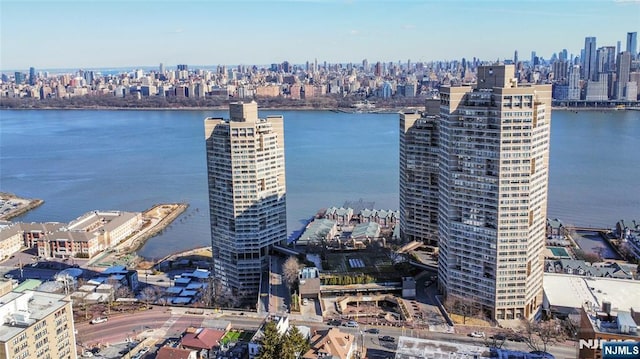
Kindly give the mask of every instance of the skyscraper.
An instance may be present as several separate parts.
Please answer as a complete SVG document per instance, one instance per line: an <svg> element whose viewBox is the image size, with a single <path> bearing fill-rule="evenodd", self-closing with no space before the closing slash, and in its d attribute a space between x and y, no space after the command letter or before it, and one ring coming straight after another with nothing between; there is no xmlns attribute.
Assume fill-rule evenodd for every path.
<svg viewBox="0 0 640 359"><path fill-rule="evenodd" d="M605 46L597 49L597 70L598 74L602 73L615 72L616 68L615 65L616 59L616 55L615 50L617 49L613 46Z"/></svg>
<svg viewBox="0 0 640 359"><path fill-rule="evenodd" d="M631 59L631 55L628 51L624 51L618 54L616 76L615 99L621 100L624 99L635 100L635 98L631 99L627 98L625 90L628 84L630 76Z"/></svg>
<svg viewBox="0 0 640 359"><path fill-rule="evenodd" d="M476 87L441 87L439 131L438 225L440 253L438 264L439 285L448 297L468 299L489 318L500 319L533 318L542 302L543 255L547 209L547 193L551 106L551 85L520 86L517 82L513 65L479 66Z"/></svg>
<svg viewBox="0 0 640 359"><path fill-rule="evenodd" d="M30 67L29 74L29 84L32 85L32 86L36 84L36 80L37 80L36 76L35 69L34 67Z"/></svg>
<svg viewBox="0 0 640 359"><path fill-rule="evenodd" d="M587 80L598 81L597 75L596 38L594 37L586 37L585 40L584 54L582 67L584 72L583 75L583 79Z"/></svg>
<svg viewBox="0 0 640 359"><path fill-rule="evenodd" d="M205 135L206 141L211 235L214 266L213 276L236 295L254 299L259 289L262 273L268 273L267 251L271 245L286 240L287 231L286 224L284 133L283 116L270 116L264 119L258 117L257 103L253 102L247 103L230 103L230 119L216 118L205 118Z"/></svg>
<svg viewBox="0 0 640 359"><path fill-rule="evenodd" d="M629 32L627 33L626 44L626 51L630 53L632 59L636 58L638 54L637 45L637 32Z"/></svg>
<svg viewBox="0 0 640 359"><path fill-rule="evenodd" d="M403 240L410 241L419 241L434 245L437 244L438 196L438 113L439 100L426 100L428 104L434 105L433 101L436 101L435 106L426 106L430 108L435 108L435 114L428 115L415 111L408 111L400 113L400 138L399 142L400 156L399 180L400 188L399 192L400 208L400 235Z"/></svg>

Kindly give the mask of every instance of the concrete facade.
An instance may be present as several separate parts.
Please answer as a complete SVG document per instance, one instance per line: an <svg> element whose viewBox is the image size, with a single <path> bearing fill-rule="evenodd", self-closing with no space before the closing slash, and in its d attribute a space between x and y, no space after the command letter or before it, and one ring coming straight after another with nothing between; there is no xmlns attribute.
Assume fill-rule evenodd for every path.
<svg viewBox="0 0 640 359"><path fill-rule="evenodd" d="M63 295L32 291L26 291L22 293L11 292L1 297L0 314L3 323L0 329L0 358L13 358L17 359L34 358L47 359L56 358L73 359L77 357L76 350L72 307L69 298Z"/></svg>
<svg viewBox="0 0 640 359"><path fill-rule="evenodd" d="M421 241L432 245L437 243L438 201L438 117L416 111L400 112L400 139L399 143L400 153L399 183L400 219L400 237L407 241Z"/></svg>
<svg viewBox="0 0 640 359"><path fill-rule="evenodd" d="M438 227L440 253L438 267L439 285L446 295L470 299L489 317L497 320L535 317L542 302L543 256L547 209L548 164L551 111L551 85L520 86L514 79L514 65L479 66L477 86L471 87L441 87L439 146L439 206Z"/></svg>
<svg viewBox="0 0 640 359"><path fill-rule="evenodd" d="M259 119L257 103L253 102L247 103L230 103L230 119L216 118L205 118L205 137L206 141L210 218L214 267L213 274L227 288L244 297L255 297L258 293L262 273L268 272L268 250L271 245L286 240L287 235L286 218L284 137L283 116L271 116L264 119Z"/></svg>

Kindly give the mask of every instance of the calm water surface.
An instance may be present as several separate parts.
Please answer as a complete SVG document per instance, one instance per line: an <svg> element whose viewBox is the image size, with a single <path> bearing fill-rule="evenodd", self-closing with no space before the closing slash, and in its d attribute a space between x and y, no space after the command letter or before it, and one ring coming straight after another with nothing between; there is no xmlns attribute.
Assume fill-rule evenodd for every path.
<svg viewBox="0 0 640 359"><path fill-rule="evenodd" d="M207 116L229 116L223 111L139 111L35 110L31 111L0 111L0 190L15 193L23 197L44 199L46 204L15 220L24 221L56 221L67 222L88 211L98 209L107 210L142 211L157 203L172 202L189 202L190 208L161 235L151 239L139 253L150 258L161 257L171 252L209 244L207 187L203 119ZM347 114L322 111L261 111L260 116L283 114L285 118L288 226L290 232L299 228L302 222L321 208L359 199L375 202L377 208L398 209L398 116L394 114ZM558 111L553 114L548 215L576 225L611 227L620 218L640 218L640 112L580 112Z"/></svg>

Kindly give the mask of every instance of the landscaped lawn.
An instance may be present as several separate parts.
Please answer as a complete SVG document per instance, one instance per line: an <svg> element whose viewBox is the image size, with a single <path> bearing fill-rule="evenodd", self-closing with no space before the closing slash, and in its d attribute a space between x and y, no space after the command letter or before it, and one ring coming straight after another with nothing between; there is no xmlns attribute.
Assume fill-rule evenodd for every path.
<svg viewBox="0 0 640 359"><path fill-rule="evenodd" d="M250 331L237 331L233 330L233 331L226 332L228 333L221 339L221 344L227 344L231 342L239 342L237 341L247 342L252 338L255 333L256 332Z"/></svg>

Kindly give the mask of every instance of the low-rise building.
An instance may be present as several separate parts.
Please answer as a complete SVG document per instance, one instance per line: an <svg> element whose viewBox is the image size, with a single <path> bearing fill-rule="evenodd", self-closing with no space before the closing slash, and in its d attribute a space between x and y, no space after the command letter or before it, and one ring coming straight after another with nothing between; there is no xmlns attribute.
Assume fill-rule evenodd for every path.
<svg viewBox="0 0 640 359"><path fill-rule="evenodd" d="M212 353L220 346L220 342L226 333L226 331L210 329L208 328L195 328L191 327L187 329L180 342L180 346L185 349L196 350L201 358L209 358L211 353Z"/></svg>
<svg viewBox="0 0 640 359"><path fill-rule="evenodd" d="M14 224L7 226L0 226L0 260L4 260L20 250L24 242L23 237L23 232L18 224Z"/></svg>
<svg viewBox="0 0 640 359"><path fill-rule="evenodd" d="M602 359L602 342L611 341L625 341L640 342L640 334L638 331L639 319L636 311L634 311L631 307L629 311L625 310L617 310L612 309L612 303L608 302L603 302L601 307L587 307L582 308L580 326L578 333L579 358L586 359Z"/></svg>
<svg viewBox="0 0 640 359"><path fill-rule="evenodd" d="M90 258L103 251L113 247L142 227L142 214L138 212L104 211L93 211L85 214L63 227L51 232L46 233L35 240L38 248L38 254L42 257L51 257L62 258L77 257Z"/></svg>
<svg viewBox="0 0 640 359"><path fill-rule="evenodd" d="M331 207L326 210L325 214L325 218L330 219L336 221L341 225L348 225L351 220L353 216L354 212L352 208L345 208L341 207L339 208L335 207Z"/></svg>
<svg viewBox="0 0 640 359"><path fill-rule="evenodd" d="M377 239L380 235L380 225L375 222L367 222L361 223L356 225L353 230L350 236L352 240L357 241L370 240Z"/></svg>
<svg viewBox="0 0 640 359"><path fill-rule="evenodd" d="M30 223L18 223L23 232L24 243L26 247L31 248L35 247L39 238L43 237L44 235L52 233L58 231L66 225L64 223L56 222L48 222L44 223L32 222Z"/></svg>
<svg viewBox="0 0 640 359"><path fill-rule="evenodd" d="M348 359L355 358L357 347L355 335L342 332L337 328L331 328L327 330L316 332L311 338L311 344L310 349L300 358L307 359L333 358L342 359Z"/></svg>
<svg viewBox="0 0 640 359"><path fill-rule="evenodd" d="M602 303L609 302L613 311L626 311L640 314L640 281L610 278L601 278L583 277L574 275L545 273L543 284L544 290L543 309L553 316L562 318L569 317L579 323L582 307L593 308L602 308Z"/></svg>
<svg viewBox="0 0 640 359"><path fill-rule="evenodd" d="M310 223L300 237L295 243L299 245L320 244L332 240L338 233L337 226L337 222L332 219L317 219Z"/></svg>
<svg viewBox="0 0 640 359"><path fill-rule="evenodd" d="M177 348L166 346L162 346L158 351L156 355L156 359L197 359L198 355L196 350Z"/></svg>
<svg viewBox="0 0 640 359"><path fill-rule="evenodd" d="M547 219L547 237L554 239L564 239L567 233L567 230L562 221L558 219Z"/></svg>

